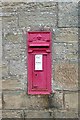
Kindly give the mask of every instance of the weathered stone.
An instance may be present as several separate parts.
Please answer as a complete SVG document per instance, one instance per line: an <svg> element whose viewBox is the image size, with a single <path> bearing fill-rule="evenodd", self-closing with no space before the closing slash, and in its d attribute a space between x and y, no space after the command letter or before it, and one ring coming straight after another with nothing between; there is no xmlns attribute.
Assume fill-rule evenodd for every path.
<svg viewBox="0 0 80 120"><path fill-rule="evenodd" d="M48 97L46 95L42 96L38 95L39 96L34 95L30 95L30 96L25 93L26 92L16 91L4 91L3 94L3 98L4 102L3 107L5 109L29 109L27 110L32 109L43 109L48 107Z"/></svg>
<svg viewBox="0 0 80 120"><path fill-rule="evenodd" d="M53 114L54 118L68 118L66 119L70 118L68 119L72 118L75 119L73 118L78 118L78 111L74 109L66 110L61 110L55 109L53 112L54 116Z"/></svg>
<svg viewBox="0 0 80 120"><path fill-rule="evenodd" d="M0 110L0 119L2 119L2 110Z"/></svg>
<svg viewBox="0 0 80 120"><path fill-rule="evenodd" d="M11 2L2 2L2 12L5 13L11 13L9 14L15 13L16 14L17 13L17 9L20 4L19 2L15 2L9 1Z"/></svg>
<svg viewBox="0 0 80 120"><path fill-rule="evenodd" d="M28 96L25 94L21 97L23 97L23 105L22 103L23 108L29 109L32 110L32 109L37 110L48 108L48 96L46 95L32 95Z"/></svg>
<svg viewBox="0 0 80 120"><path fill-rule="evenodd" d="M25 8L25 9L21 6L23 10L24 11L20 11L19 14L19 26L22 27L26 27L33 26L33 22L34 24L34 26L40 25L53 26L55 27L57 23L57 21L56 8L55 4L47 3L41 3L43 4L37 3L31 3L27 4L24 5L26 5Z"/></svg>
<svg viewBox="0 0 80 120"><path fill-rule="evenodd" d="M53 50L53 54L52 52L53 56L53 59L56 60L63 60L64 59L65 61L66 57L66 47L65 43L54 43Z"/></svg>
<svg viewBox="0 0 80 120"><path fill-rule="evenodd" d="M2 108L2 92L0 90L0 111Z"/></svg>
<svg viewBox="0 0 80 120"><path fill-rule="evenodd" d="M27 74L26 76L27 71L21 76L22 75L19 75L15 74L17 75L12 75L9 73L8 77L3 79L2 80L0 83L1 83L2 82L2 86L0 86L1 91L3 89L4 90L12 90L10 91L15 90L23 90L27 91ZM2 88L2 87L3 87L4 88ZM0 85L1 85L1 84L0 84Z"/></svg>
<svg viewBox="0 0 80 120"><path fill-rule="evenodd" d="M19 77L17 74L17 77L21 84L21 88L20 89L27 91L27 71L25 69L25 74L24 72L22 76L20 75Z"/></svg>
<svg viewBox="0 0 80 120"><path fill-rule="evenodd" d="M77 63L78 59L78 43L54 43L53 48L53 59L56 60L63 60L76 61Z"/></svg>
<svg viewBox="0 0 80 120"><path fill-rule="evenodd" d="M2 79L0 79L0 92L2 92Z"/></svg>
<svg viewBox="0 0 80 120"><path fill-rule="evenodd" d="M58 89L73 90L78 90L78 64L74 63L65 62L67 63L63 62L58 62L60 63L55 63L54 70L55 68L54 73L54 77L53 75L54 79L53 84L53 89L57 89L58 87Z"/></svg>
<svg viewBox="0 0 80 120"><path fill-rule="evenodd" d="M13 15L12 16L4 17L2 17L2 20L3 32L5 36L7 33L14 33L14 35L16 30L17 32L18 24L18 20L17 16Z"/></svg>
<svg viewBox="0 0 80 120"><path fill-rule="evenodd" d="M79 41L78 40L78 28L59 28L54 30L56 31L54 32L55 36L55 41L53 38L53 41L58 42L68 42L68 43L76 41L75 42Z"/></svg>
<svg viewBox="0 0 80 120"><path fill-rule="evenodd" d="M14 91L18 90L22 90L22 85L20 81L18 80L3 80L2 83L2 90L6 90L4 91L9 90L16 90Z"/></svg>
<svg viewBox="0 0 80 120"><path fill-rule="evenodd" d="M24 70L26 70L26 66L24 61L19 60L19 61L14 60L10 60L10 74L13 75L25 75L23 74L27 75L26 71Z"/></svg>
<svg viewBox="0 0 80 120"><path fill-rule="evenodd" d="M9 60L10 59L19 59L21 55L21 45L19 44L12 44L10 41L9 43L4 45L4 51L5 59Z"/></svg>
<svg viewBox="0 0 80 120"><path fill-rule="evenodd" d="M69 2L70 3L64 2L63 3L59 3L59 10L58 17L59 15L58 21L59 19L58 24L58 26L61 27L77 27L78 25L78 3L73 2L75 3Z"/></svg>
<svg viewBox="0 0 80 120"><path fill-rule="evenodd" d="M4 42L2 43L6 44L7 42L7 44L11 43L15 43L20 44L21 42L21 44L26 42L26 40L23 40L23 35L18 33L14 34L13 33L11 34L12 33L8 34L4 37Z"/></svg>
<svg viewBox="0 0 80 120"><path fill-rule="evenodd" d="M8 76L8 61L3 60L2 63L2 78L7 78ZM4 63L4 61L5 61L5 62Z"/></svg>
<svg viewBox="0 0 80 120"><path fill-rule="evenodd" d="M6 92L4 93L3 91L3 102L4 100L3 106L2 104L3 109L20 109L21 108L22 100L21 96L21 92L16 92L18 91L14 92Z"/></svg>
<svg viewBox="0 0 80 120"><path fill-rule="evenodd" d="M26 37L25 39L24 35L19 34L21 35L18 34L14 35L15 34L7 34L3 40L3 60L5 57L6 60L15 59L23 59L23 56L26 57L26 52L27 54L26 47Z"/></svg>
<svg viewBox="0 0 80 120"><path fill-rule="evenodd" d="M53 93L54 94L50 97L51 101L50 105L51 104L50 106L53 108L62 109L64 107L63 103L64 105L63 100L63 93L55 91L57 92Z"/></svg>
<svg viewBox="0 0 80 120"><path fill-rule="evenodd" d="M69 94L65 94L65 108L68 109L73 108L78 110L78 101L79 103L78 98L78 93L67 93Z"/></svg>
<svg viewBox="0 0 80 120"><path fill-rule="evenodd" d="M57 10L56 7L57 6L56 2L45 2L47 3L43 2L42 3L38 2L32 2L26 3L28 2L24 2L20 4L18 8L18 11L21 12L22 11L35 12L35 10L38 10L40 12L44 12L42 11L47 12L52 12L50 11L54 12L56 12L52 10Z"/></svg>
<svg viewBox="0 0 80 120"><path fill-rule="evenodd" d="M45 12L42 12L42 14L41 13L34 13L34 12L33 13L26 13L24 12L24 13L22 13L22 15L21 15L21 13L19 14L20 15L20 18L19 18L19 25L20 27L25 27L25 26L28 27L28 26L33 26L33 24L32 23L34 23L34 26L37 26L38 25L39 26L39 25L46 25L46 26L56 26L56 20L54 20L55 19L55 15L52 15L54 13L50 14L50 13L45 13ZM27 20L25 21L25 19ZM51 21L49 22L49 21ZM37 11L36 11L37 12ZM22 16L22 17L21 16ZM54 16L54 17L53 16ZM54 19L53 18L54 18Z"/></svg>
<svg viewBox="0 0 80 120"><path fill-rule="evenodd" d="M24 115L23 114L23 110L2 110L2 118L7 118L5 119L10 118L21 118L23 120Z"/></svg>
<svg viewBox="0 0 80 120"><path fill-rule="evenodd" d="M2 78L4 78L8 77L8 68L7 67L3 67L2 70Z"/></svg>
<svg viewBox="0 0 80 120"><path fill-rule="evenodd" d="M65 52L66 56L66 60L72 61L76 61L77 63L78 59L78 43L74 44L76 43L70 43L72 44L67 44L66 47L66 54Z"/></svg>
<svg viewBox="0 0 80 120"><path fill-rule="evenodd" d="M80 118L80 101L79 103L80 99L80 91L78 91L78 114Z"/></svg>
<svg viewBox="0 0 80 120"><path fill-rule="evenodd" d="M52 111L45 110L41 110L35 111L37 110L32 111L34 110L28 110L30 111L26 110L24 111L25 113L25 118L53 118L53 116Z"/></svg>
<svg viewBox="0 0 80 120"><path fill-rule="evenodd" d="M5 2L28 2L26 3L35 2L51 2L49 1L54 2L77 2L78 4L79 0L2 0L3 4Z"/></svg>

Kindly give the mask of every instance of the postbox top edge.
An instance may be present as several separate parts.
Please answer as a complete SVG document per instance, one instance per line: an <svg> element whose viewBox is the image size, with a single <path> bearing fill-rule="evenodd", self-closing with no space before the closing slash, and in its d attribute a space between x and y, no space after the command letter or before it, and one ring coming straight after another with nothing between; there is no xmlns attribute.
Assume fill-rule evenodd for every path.
<svg viewBox="0 0 80 120"><path fill-rule="evenodd" d="M51 31L29 31L26 33L51 33Z"/></svg>

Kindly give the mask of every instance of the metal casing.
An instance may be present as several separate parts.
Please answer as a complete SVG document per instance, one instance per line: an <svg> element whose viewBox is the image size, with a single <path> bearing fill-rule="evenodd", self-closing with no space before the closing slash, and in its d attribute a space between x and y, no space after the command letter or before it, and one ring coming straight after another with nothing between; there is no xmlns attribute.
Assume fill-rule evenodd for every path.
<svg viewBox="0 0 80 120"><path fill-rule="evenodd" d="M30 32L30 30L27 34L27 54L28 58L27 56L28 72L28 94L50 94L51 92L51 79L52 67L51 69L52 63L52 45L51 32L49 31L42 31Z"/></svg>

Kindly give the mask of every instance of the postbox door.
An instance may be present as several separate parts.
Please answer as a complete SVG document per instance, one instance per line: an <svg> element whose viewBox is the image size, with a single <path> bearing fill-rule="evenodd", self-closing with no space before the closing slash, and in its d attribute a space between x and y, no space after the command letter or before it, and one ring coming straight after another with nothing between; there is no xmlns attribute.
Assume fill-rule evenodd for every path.
<svg viewBox="0 0 80 120"><path fill-rule="evenodd" d="M40 89L46 90L47 88L47 74L46 76L47 72L47 55L45 54L34 54L33 57L33 62L34 60L33 65L33 75L32 88L33 89L42 90Z"/></svg>

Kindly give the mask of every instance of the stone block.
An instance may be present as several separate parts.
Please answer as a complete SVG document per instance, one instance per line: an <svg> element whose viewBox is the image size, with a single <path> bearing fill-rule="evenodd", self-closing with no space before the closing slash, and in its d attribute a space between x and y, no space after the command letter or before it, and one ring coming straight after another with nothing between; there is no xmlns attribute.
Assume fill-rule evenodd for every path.
<svg viewBox="0 0 80 120"><path fill-rule="evenodd" d="M57 91L54 93L53 94L50 98L51 100L50 99L50 104L51 108L55 108L54 109L56 108L59 109L63 109L64 108L64 104L63 101L64 103L63 98L63 93Z"/></svg>
<svg viewBox="0 0 80 120"><path fill-rule="evenodd" d="M24 61L19 60L19 61L14 60L10 60L10 74L13 75L17 75L15 76L20 75L24 75L24 73L27 77L26 69L26 66Z"/></svg>
<svg viewBox="0 0 80 120"><path fill-rule="evenodd" d="M2 70L2 78L7 78L8 76L8 67L3 67Z"/></svg>
<svg viewBox="0 0 80 120"><path fill-rule="evenodd" d="M10 59L19 59L21 56L21 52L22 54L21 49L21 45L19 44L12 44L10 41L9 43L4 45L4 49L3 54L4 52L5 59L9 60Z"/></svg>
<svg viewBox="0 0 80 120"><path fill-rule="evenodd" d="M51 11L55 12L52 10L56 10L56 6L57 6L56 2L51 2L47 1L49 2L41 2L43 3L37 2L31 2L27 3L29 2L24 2L20 4L18 8L18 12L25 11L31 12L35 12L35 10L42 11L40 12L45 11L46 12L47 10L47 12Z"/></svg>
<svg viewBox="0 0 80 120"><path fill-rule="evenodd" d="M2 95L0 90L0 111L2 108Z"/></svg>
<svg viewBox="0 0 80 120"><path fill-rule="evenodd" d="M4 108L2 109L22 109L33 110L44 109L48 107L48 97L46 95L42 96L38 95L26 95L28 94L23 91L3 91L3 97L4 103L2 107Z"/></svg>
<svg viewBox="0 0 80 120"><path fill-rule="evenodd" d="M70 108L75 109L79 110L78 109L78 101L79 103L78 98L78 93L69 93L67 94L66 92L65 97L65 108L68 109L72 109Z"/></svg>
<svg viewBox="0 0 80 120"><path fill-rule="evenodd" d="M53 46L53 59L55 60L59 60L72 61L76 61L77 63L78 59L78 43L54 43Z"/></svg>
<svg viewBox="0 0 80 120"><path fill-rule="evenodd" d="M58 20L58 26L61 27L77 27L78 25L78 3L76 2L77 3L73 2L61 2L59 3L59 7Z"/></svg>
<svg viewBox="0 0 80 120"><path fill-rule="evenodd" d="M10 15L12 16L8 16L2 17L2 23L4 36L9 33L14 33L14 35L16 30L17 32L18 24L18 19L16 15Z"/></svg>
<svg viewBox="0 0 80 120"><path fill-rule="evenodd" d="M8 65L8 61L4 59L4 54L2 57L2 67L7 67Z"/></svg>
<svg viewBox="0 0 80 120"><path fill-rule="evenodd" d="M4 78L4 79L8 77L8 61L3 60L3 59L2 57L3 62L2 60L2 69L1 67L2 71L2 78Z"/></svg>
<svg viewBox="0 0 80 120"><path fill-rule="evenodd" d="M55 109L53 112L54 119L55 118L64 118L71 119L69 118L77 119L78 117L78 111L74 109L66 110L61 110Z"/></svg>
<svg viewBox="0 0 80 120"><path fill-rule="evenodd" d="M25 58L27 53L26 48L27 47L26 44L26 39L23 39L22 35L15 35L11 34L13 35L9 34L11 35L6 35L5 40L4 39L2 45L3 43L3 59L7 60L18 59L16 60L23 59L23 56Z"/></svg>
<svg viewBox="0 0 80 120"><path fill-rule="evenodd" d="M5 94L3 91L3 99L4 103L2 105L3 109L21 109L22 100L21 95L23 93L19 92L15 91L17 92L12 91L14 92L10 91L9 92L5 92Z"/></svg>
<svg viewBox="0 0 80 120"><path fill-rule="evenodd" d="M2 12L5 13L15 13L16 14L18 6L19 4L20 6L20 3L15 1L6 2L8 1L4 2L2 2Z"/></svg>
<svg viewBox="0 0 80 120"><path fill-rule="evenodd" d="M23 104L22 105L24 109L33 110L37 110L44 109L48 108L48 103L49 105L48 100L48 96L46 95L29 95L25 94L21 97L23 97Z"/></svg>
<svg viewBox="0 0 80 120"><path fill-rule="evenodd" d="M65 61L66 57L66 47L65 43L54 43L53 48L53 53L52 51L53 59L56 60L63 60L64 59Z"/></svg>
<svg viewBox="0 0 80 120"><path fill-rule="evenodd" d="M9 91L16 90L14 91L18 90L22 90L22 85L21 81L17 80L3 80L2 83L2 90L7 91L7 90Z"/></svg>
<svg viewBox="0 0 80 120"><path fill-rule="evenodd" d="M53 85L53 89L69 90L78 90L78 64L77 63L63 62L65 61L61 62L58 62L54 64L54 74L53 79L54 77Z"/></svg>
<svg viewBox="0 0 80 120"><path fill-rule="evenodd" d="M54 31L55 37L55 41L53 38L53 41L58 42L69 42L67 43L74 42L78 42L78 28L59 28L55 29L55 33Z"/></svg>
<svg viewBox="0 0 80 120"><path fill-rule="evenodd" d="M0 92L2 92L2 77L0 80Z"/></svg>
<svg viewBox="0 0 80 120"><path fill-rule="evenodd" d="M55 27L57 23L57 13L56 12L57 8L55 3L51 3L47 2L49 3L45 2L47 3L41 3L36 2L32 3L29 3L22 6L26 6L24 7L21 6L21 10L20 8L19 12L20 10L19 15L19 26L22 27L26 27L33 26L33 22L34 24L34 26L44 25L49 26L54 26Z"/></svg>
<svg viewBox="0 0 80 120"><path fill-rule="evenodd" d="M53 113L47 110L41 110L35 111L37 110L32 111L34 110L28 110L30 111L26 110L24 111L25 113L25 118L53 118L52 114Z"/></svg>
<svg viewBox="0 0 80 120"><path fill-rule="evenodd" d="M2 110L0 110L0 119L2 120Z"/></svg>
<svg viewBox="0 0 80 120"><path fill-rule="evenodd" d="M3 2L28 2L26 3L35 2L77 2L78 4L79 0L3 0Z"/></svg>
<svg viewBox="0 0 80 120"><path fill-rule="evenodd" d="M23 35L18 33L14 34L13 33L9 33L4 37L3 41L3 45L11 43L16 44L20 44L21 42L21 44L27 41L25 40L24 42L23 37Z"/></svg>
<svg viewBox="0 0 80 120"><path fill-rule="evenodd" d="M71 44L67 44L66 47L66 54L65 52L66 56L66 60L78 62L78 43L69 43Z"/></svg>
<svg viewBox="0 0 80 120"><path fill-rule="evenodd" d="M21 118L23 120L23 110L2 110L2 118L6 118L4 119L11 118L15 118L13 119L18 118L20 119Z"/></svg>
<svg viewBox="0 0 80 120"><path fill-rule="evenodd" d="M80 118L80 101L79 103L80 99L80 90L78 93L78 114Z"/></svg>

